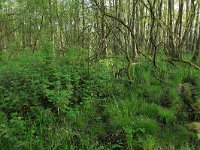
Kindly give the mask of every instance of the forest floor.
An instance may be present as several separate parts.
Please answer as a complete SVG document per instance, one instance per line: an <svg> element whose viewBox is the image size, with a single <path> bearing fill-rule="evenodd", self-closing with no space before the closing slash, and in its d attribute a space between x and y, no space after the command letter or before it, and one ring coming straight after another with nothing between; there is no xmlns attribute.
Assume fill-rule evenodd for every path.
<svg viewBox="0 0 200 150"><path fill-rule="evenodd" d="M200 149L200 80L200 71L192 66L185 63L179 62L170 63L159 56L157 62L157 69L151 62L142 59L137 64L133 64L130 71L132 77L132 81L127 80L126 69L127 62L120 58L106 59L88 63L86 56L80 49L72 48L63 56L54 56L46 52L35 52L33 55L28 52L20 52L16 54L3 54L0 64L0 150L66 150L126 150L138 150L142 149L147 150L196 150ZM199 61L196 65L200 65Z"/></svg>

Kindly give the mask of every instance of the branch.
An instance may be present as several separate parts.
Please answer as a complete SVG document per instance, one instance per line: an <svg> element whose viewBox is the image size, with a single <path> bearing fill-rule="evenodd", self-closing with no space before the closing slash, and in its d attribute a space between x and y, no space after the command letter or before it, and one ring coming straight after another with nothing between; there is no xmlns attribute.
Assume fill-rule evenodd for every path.
<svg viewBox="0 0 200 150"><path fill-rule="evenodd" d="M126 24L123 20L114 16L103 11L102 10L101 5L100 7L96 0L93 0L95 4L101 12L102 13L104 13L102 14L112 19L114 19L124 26L126 28L127 28L130 33L131 33L132 37L134 37L133 31L132 31L131 27Z"/></svg>
<svg viewBox="0 0 200 150"><path fill-rule="evenodd" d="M187 64L200 71L200 66L197 65L188 60L178 59L174 58L170 58L171 61L180 62Z"/></svg>
<svg viewBox="0 0 200 150"><path fill-rule="evenodd" d="M179 70L180 68L180 67L172 61L168 59L164 58L162 59L165 61L166 61L172 65L178 68Z"/></svg>
<svg viewBox="0 0 200 150"><path fill-rule="evenodd" d="M159 81L165 84L167 84L169 83L160 78L154 73L153 75L155 75L153 77Z"/></svg>
<svg viewBox="0 0 200 150"><path fill-rule="evenodd" d="M23 24L22 22L21 24L20 24L14 29L8 33L0 36L0 39L5 37L11 34L17 30L20 29Z"/></svg>

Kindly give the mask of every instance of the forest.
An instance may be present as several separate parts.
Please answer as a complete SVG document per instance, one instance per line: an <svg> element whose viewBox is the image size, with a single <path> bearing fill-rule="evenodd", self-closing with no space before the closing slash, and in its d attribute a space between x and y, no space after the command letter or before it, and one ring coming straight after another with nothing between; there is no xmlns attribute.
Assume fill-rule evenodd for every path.
<svg viewBox="0 0 200 150"><path fill-rule="evenodd" d="M200 150L200 0L0 0L0 150Z"/></svg>

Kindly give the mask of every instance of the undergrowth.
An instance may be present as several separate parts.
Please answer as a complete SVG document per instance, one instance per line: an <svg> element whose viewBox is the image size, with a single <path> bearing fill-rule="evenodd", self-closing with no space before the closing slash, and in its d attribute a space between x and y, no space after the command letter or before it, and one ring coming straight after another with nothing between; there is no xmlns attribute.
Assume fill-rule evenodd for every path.
<svg viewBox="0 0 200 150"><path fill-rule="evenodd" d="M47 149L62 150L60 149L72 150L76 149L97 150L128 149L163 150L173 149L192 150L199 149L199 142L196 133L188 128L187 124L200 121L200 80L199 71L180 63L179 68L167 62L163 61L158 62L158 68L155 68L151 63L144 60L140 63L133 66L131 72L134 81L130 82L126 79L126 73L123 72L116 77L115 72L123 66L124 62L113 60L102 60L88 63L87 58L87 50L75 48L71 48L64 56L57 55L53 55L47 50L51 47L47 45L39 52L32 54L28 52L22 52L2 57L0 71L0 149L5 150L24 150Z"/></svg>

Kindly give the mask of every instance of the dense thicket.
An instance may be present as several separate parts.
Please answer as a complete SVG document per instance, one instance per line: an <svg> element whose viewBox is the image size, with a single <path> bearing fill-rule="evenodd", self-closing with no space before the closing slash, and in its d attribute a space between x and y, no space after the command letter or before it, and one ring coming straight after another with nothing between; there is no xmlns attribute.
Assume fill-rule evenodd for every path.
<svg viewBox="0 0 200 150"><path fill-rule="evenodd" d="M176 149L187 150L195 150L200 149L199 141L200 137L200 36L200 5L199 0L94 0L1 0L0 5L0 142L0 149L5 150L23 149L28 150L43 149L70 150L77 149L106 150L117 149L172 150Z"/></svg>
<svg viewBox="0 0 200 150"><path fill-rule="evenodd" d="M126 73L122 71L118 77L114 73L124 62L116 59L111 62L117 65L112 65L110 60L102 60L97 63L95 62L90 65L90 70L84 60L88 57L83 55L85 49L70 48L65 56L54 56L44 51L35 53L30 55L30 51L24 51L12 56L5 56L1 63L0 86L1 125L0 127L1 149L97 149L194 149L198 149L199 143L197 136L199 117L200 96L199 92L200 84L200 80L199 71L189 67L187 64L178 64L179 68L166 62L159 62L160 69L155 69L151 62L143 60L131 69L132 82L128 81L126 77ZM52 48L47 46L47 50Z"/></svg>
<svg viewBox="0 0 200 150"><path fill-rule="evenodd" d="M90 51L90 56L97 58L107 57L119 54L126 56L128 61L132 60L141 56L144 50L149 52L152 57L159 51L164 51L169 57L182 58L186 52L192 53L195 61L199 53L199 34L200 22L199 16L200 4L198 0L140 0L59 0L28 0L2 0L0 6L0 13L1 21L0 26L1 50L12 49L18 50L28 48L32 50L33 52L43 45L46 41L50 41L53 46L53 53L64 53L71 45L75 45L86 48Z"/></svg>

